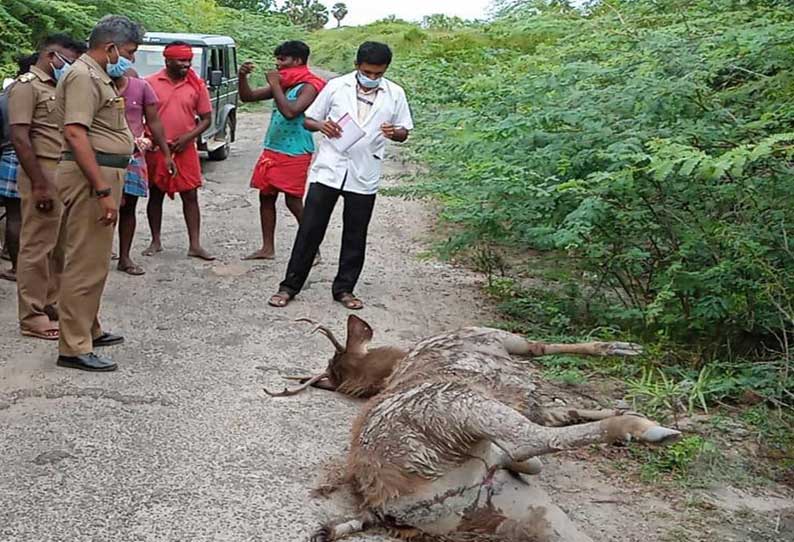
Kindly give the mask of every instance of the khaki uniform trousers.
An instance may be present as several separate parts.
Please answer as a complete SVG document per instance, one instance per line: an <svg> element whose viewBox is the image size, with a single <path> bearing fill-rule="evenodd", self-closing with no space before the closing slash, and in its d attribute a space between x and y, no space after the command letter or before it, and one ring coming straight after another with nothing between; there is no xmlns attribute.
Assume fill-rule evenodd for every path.
<svg viewBox="0 0 794 542"><path fill-rule="evenodd" d="M62 271L64 264L63 242L61 228L63 206L56 187L53 197L53 209L46 213L35 208L36 203L32 193L32 182L23 169L19 166L17 182L21 201L22 221L21 225L17 275L18 289L18 309L20 326L24 329L40 331L52 328L48 315L44 311L45 306L57 304ZM39 165L54 178L58 161L53 159L38 158Z"/></svg>
<svg viewBox="0 0 794 542"><path fill-rule="evenodd" d="M101 206L92 188L75 161L61 161L57 169L57 184L64 207L63 222L65 245L65 266L62 276L59 303L59 325L60 329L59 354L66 356L77 356L93 352L93 339L101 335L102 331L98 318L101 298L109 270L114 232L114 226L106 226L98 221L102 216ZM125 173L124 169L100 167L103 177L112 189L112 197L118 207L121 201Z"/></svg>

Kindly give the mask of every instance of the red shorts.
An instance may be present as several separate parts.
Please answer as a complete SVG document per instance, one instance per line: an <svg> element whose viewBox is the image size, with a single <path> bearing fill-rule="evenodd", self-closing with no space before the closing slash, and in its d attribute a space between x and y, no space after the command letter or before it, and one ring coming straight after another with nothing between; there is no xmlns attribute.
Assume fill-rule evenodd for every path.
<svg viewBox="0 0 794 542"><path fill-rule="evenodd" d="M261 154L253 170L250 186L259 190L262 194L270 195L282 192L291 196L302 198L305 193L308 173L312 158L312 154L306 154L294 156L288 155L267 149L265 149Z"/></svg>
<svg viewBox="0 0 794 542"><path fill-rule="evenodd" d="M172 156L177 168L177 176L169 175L163 153L158 151L150 151L146 153L146 160L150 183L173 199L175 193L186 192L202 186L202 179L200 163L197 147L193 143L185 150Z"/></svg>

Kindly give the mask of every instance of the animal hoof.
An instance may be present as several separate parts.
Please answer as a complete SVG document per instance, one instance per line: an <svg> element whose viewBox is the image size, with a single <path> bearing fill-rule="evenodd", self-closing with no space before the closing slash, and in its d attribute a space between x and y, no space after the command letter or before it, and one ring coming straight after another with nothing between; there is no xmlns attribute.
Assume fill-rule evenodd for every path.
<svg viewBox="0 0 794 542"><path fill-rule="evenodd" d="M606 355L625 356L636 356L642 354L643 350L642 346L638 344L625 342L614 342L608 343L608 347L606 351Z"/></svg>
<svg viewBox="0 0 794 542"><path fill-rule="evenodd" d="M641 439L646 442L654 443L658 443L677 438L681 435L681 432L661 426L655 426L650 428L641 435Z"/></svg>
<svg viewBox="0 0 794 542"><path fill-rule="evenodd" d="M331 542L333 533L331 528L327 526L323 526L312 535L309 542Z"/></svg>

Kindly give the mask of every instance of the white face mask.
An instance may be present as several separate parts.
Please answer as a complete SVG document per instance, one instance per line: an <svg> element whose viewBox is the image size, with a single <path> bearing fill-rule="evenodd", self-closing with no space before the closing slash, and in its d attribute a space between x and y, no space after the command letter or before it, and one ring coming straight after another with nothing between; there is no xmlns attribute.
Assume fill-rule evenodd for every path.
<svg viewBox="0 0 794 542"><path fill-rule="evenodd" d="M118 60L114 63L110 63L110 58L108 55L108 62L106 66L106 71L111 78L121 78L129 68L133 65L132 61L121 55L118 46L114 46L118 55Z"/></svg>
<svg viewBox="0 0 794 542"><path fill-rule="evenodd" d="M62 78L71 68L71 64L64 58L56 52L54 52L55 56L62 62L62 66L59 68L55 67L51 62L50 65L53 71L53 77L56 82Z"/></svg>
<svg viewBox="0 0 794 542"><path fill-rule="evenodd" d="M359 71L357 74L357 79L359 84L363 87L369 89L374 89L378 87L381 82L381 78L375 79L371 79Z"/></svg>

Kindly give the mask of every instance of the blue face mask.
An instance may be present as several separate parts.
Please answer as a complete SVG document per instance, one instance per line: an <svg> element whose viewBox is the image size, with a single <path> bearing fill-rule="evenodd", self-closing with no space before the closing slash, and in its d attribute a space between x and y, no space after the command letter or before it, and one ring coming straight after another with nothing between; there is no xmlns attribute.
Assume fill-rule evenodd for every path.
<svg viewBox="0 0 794 542"><path fill-rule="evenodd" d="M62 67L58 68L51 64L50 65L53 70L53 77L56 82L62 78L71 68L71 64L68 62L60 55L56 52L55 54L62 63Z"/></svg>
<svg viewBox="0 0 794 542"><path fill-rule="evenodd" d="M381 79L371 79L360 72L357 72L357 80L360 85L365 88L369 89L373 89L378 87L381 83Z"/></svg>
<svg viewBox="0 0 794 542"><path fill-rule="evenodd" d="M129 68L131 68L133 64L130 60L125 57L121 56L119 52L118 59L116 63L112 63L108 62L106 66L106 71L111 78L119 78L123 76Z"/></svg>

